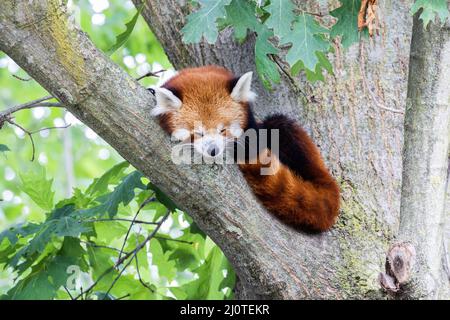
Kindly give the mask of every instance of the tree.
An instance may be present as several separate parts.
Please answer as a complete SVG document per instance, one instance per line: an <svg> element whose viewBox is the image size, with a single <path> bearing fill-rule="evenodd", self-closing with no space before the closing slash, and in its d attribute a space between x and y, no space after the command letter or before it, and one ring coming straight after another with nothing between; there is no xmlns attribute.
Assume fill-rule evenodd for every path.
<svg viewBox="0 0 450 320"><path fill-rule="evenodd" d="M447 86L449 73L448 44L450 40L448 29L432 21L425 30L418 14L414 17L408 86L405 81L410 53L411 25L408 4L387 0L380 4L385 26L380 41L371 46L365 41L343 53L339 44L335 45L334 64L335 76L328 76L324 82L311 85L302 77L293 77L286 65L275 56L274 60L281 73L281 81L271 93L258 81L255 86L259 97L255 112L259 117L275 111L285 113L299 120L319 146L342 191L342 211L336 227L324 234L308 234L288 227L269 214L256 200L235 165L219 167L176 165L170 161L170 142L149 114L154 101L151 94L133 80L94 46L82 31L73 25L58 1L39 2L7 1L0 12L0 50L4 51L76 116L106 140L125 158L175 201L222 249L236 270L239 279L238 298L382 298L386 296L378 280L381 271L385 290L399 297L448 298L449 288L443 256L443 219L448 210L445 206L448 161L450 92ZM232 39L230 28L221 32L216 43L184 44L180 30L186 25L185 16L192 9L189 2L183 5L173 1L146 1L141 13L166 50L175 68L219 63L239 75L258 64L253 53L256 39L252 35L243 45ZM310 13L318 9L318 3L297 1L297 5ZM385 271L386 252L392 244L401 251L388 250L389 262ZM419 264L410 260L415 250ZM403 136L406 144L402 155ZM430 123L437 124L431 131ZM403 113L406 119L403 131Z"/></svg>

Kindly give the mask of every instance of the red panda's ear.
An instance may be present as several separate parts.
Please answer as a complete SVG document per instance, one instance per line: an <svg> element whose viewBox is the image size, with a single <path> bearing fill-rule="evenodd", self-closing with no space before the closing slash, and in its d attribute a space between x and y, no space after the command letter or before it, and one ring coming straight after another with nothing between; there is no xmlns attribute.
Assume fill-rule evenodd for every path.
<svg viewBox="0 0 450 320"><path fill-rule="evenodd" d="M252 101L255 99L256 95L255 93L251 91L251 86L252 76L253 72L247 72L238 79L232 89L231 94L232 99L238 102L245 102Z"/></svg>
<svg viewBox="0 0 450 320"><path fill-rule="evenodd" d="M180 99L171 91L165 88L155 88L155 94L157 105L152 111L151 113L154 117L165 113L176 111L181 107L182 103Z"/></svg>

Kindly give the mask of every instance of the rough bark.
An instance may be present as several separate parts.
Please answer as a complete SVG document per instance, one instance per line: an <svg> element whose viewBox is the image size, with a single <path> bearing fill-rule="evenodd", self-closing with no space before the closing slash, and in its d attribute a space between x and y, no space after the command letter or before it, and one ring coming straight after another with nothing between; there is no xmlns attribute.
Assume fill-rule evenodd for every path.
<svg viewBox="0 0 450 320"><path fill-rule="evenodd" d="M412 279L406 289L409 298L438 298L441 290L448 290L448 286L441 286L448 281L442 261L444 246L444 225L446 209L445 203L449 164L450 104L450 24L441 25L433 22L425 29L419 17L420 11L414 18L407 100L407 106L405 118L405 139L403 155L403 176L400 219L399 240L411 243L416 249L416 268L412 274Z"/></svg>
<svg viewBox="0 0 450 320"><path fill-rule="evenodd" d="M327 233L311 235L292 229L281 223L260 206L248 188L236 166L179 166L170 161L170 141L148 114L154 102L151 95L100 52L78 28L68 21L59 1L9 1L3 2L0 14L0 47L46 89L60 99L72 113L89 126L178 203L221 248L230 260L239 276L241 297L256 298L383 298L377 279L379 272L384 270L385 253L391 240L397 232L400 206L401 157L403 118L401 113L392 113L384 108L404 109L411 21L408 13L409 1L383 1L383 24L397 26L386 29L373 47L364 42L343 55L339 46L334 57L335 76L328 76L326 82L310 86L301 78L293 79L285 75L281 84L271 93L263 90L259 81L256 86L259 98L256 110L258 116L281 111L297 118L310 133L321 149L327 162L340 184L343 196L341 216L335 228ZM251 38L242 46L232 40L228 31L224 32L215 46L203 44L188 46L182 43L179 32L188 9L184 1L147 1L143 15L162 43L175 67L213 63L224 65L238 74L254 67ZM304 104L301 90L320 102Z"/></svg>

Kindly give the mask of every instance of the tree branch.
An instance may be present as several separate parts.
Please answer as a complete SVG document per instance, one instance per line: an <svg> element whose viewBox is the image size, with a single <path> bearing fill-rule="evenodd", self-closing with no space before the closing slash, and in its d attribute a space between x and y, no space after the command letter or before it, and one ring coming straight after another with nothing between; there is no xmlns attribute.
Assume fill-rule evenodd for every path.
<svg viewBox="0 0 450 320"><path fill-rule="evenodd" d="M13 107L0 112L0 123L4 120L9 116L14 113L21 110L34 108L39 107L64 107L59 103L47 102L43 102L54 98L53 96L45 96L45 97L35 100L28 102L24 104Z"/></svg>

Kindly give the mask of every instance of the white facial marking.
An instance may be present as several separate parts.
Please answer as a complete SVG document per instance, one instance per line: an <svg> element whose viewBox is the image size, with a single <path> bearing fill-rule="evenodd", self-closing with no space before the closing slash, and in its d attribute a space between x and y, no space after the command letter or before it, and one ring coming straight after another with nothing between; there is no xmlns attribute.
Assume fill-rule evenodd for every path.
<svg viewBox="0 0 450 320"><path fill-rule="evenodd" d="M182 128L180 129L176 129L172 134L173 139L177 141L182 141L187 140L190 136L190 131L186 129Z"/></svg>
<svg viewBox="0 0 450 320"><path fill-rule="evenodd" d="M201 137L205 134L205 129L201 126L196 126L196 129L194 131L195 134Z"/></svg>
<svg viewBox="0 0 450 320"><path fill-rule="evenodd" d="M230 127L230 131L231 135L232 135L237 138L239 137L243 134L243 130L240 125L239 121L235 121L231 123Z"/></svg>
<svg viewBox="0 0 450 320"><path fill-rule="evenodd" d="M155 94L157 105L152 111L151 114L155 116L169 112L176 111L181 107L182 103L180 99L173 94L170 90L163 88L155 88Z"/></svg>
<svg viewBox="0 0 450 320"><path fill-rule="evenodd" d="M154 116L158 116L165 113L169 112L170 111L165 108L161 106L155 106L151 111L151 115Z"/></svg>
<svg viewBox="0 0 450 320"><path fill-rule="evenodd" d="M194 141L194 148L200 153L207 157L212 158L220 156L223 152L225 148L225 139L222 135L218 134L205 134L203 137L199 138Z"/></svg>
<svg viewBox="0 0 450 320"><path fill-rule="evenodd" d="M255 99L256 95L255 93L251 91L252 72L247 72L239 78L231 93L231 95L232 99L238 102L243 102L252 101Z"/></svg>

